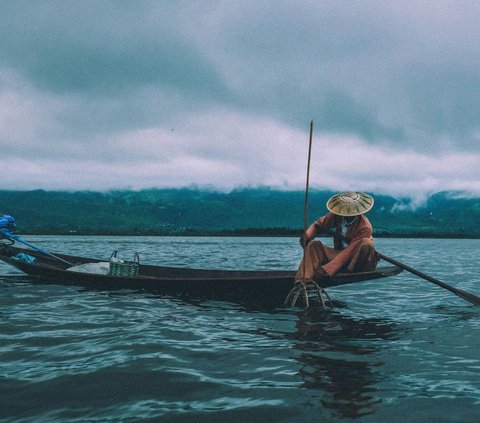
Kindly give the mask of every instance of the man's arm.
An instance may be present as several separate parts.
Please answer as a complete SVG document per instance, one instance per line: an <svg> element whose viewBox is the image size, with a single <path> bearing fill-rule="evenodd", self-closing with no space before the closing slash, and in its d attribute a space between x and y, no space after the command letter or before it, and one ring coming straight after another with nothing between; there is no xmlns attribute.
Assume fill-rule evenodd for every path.
<svg viewBox="0 0 480 423"><path fill-rule="evenodd" d="M335 215L329 212L327 215L321 217L316 221L309 226L306 232L302 235L300 239L300 243L303 248L310 242L319 234L324 232L328 232L334 223L334 219Z"/></svg>

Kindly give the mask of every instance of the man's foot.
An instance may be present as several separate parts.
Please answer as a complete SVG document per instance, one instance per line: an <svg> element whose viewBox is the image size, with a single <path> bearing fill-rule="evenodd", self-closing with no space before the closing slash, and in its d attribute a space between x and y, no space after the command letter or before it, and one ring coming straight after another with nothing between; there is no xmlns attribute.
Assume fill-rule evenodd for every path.
<svg viewBox="0 0 480 423"><path fill-rule="evenodd" d="M327 272L325 271L323 267L320 267L315 273L313 279L316 281L320 281L328 277L329 276Z"/></svg>

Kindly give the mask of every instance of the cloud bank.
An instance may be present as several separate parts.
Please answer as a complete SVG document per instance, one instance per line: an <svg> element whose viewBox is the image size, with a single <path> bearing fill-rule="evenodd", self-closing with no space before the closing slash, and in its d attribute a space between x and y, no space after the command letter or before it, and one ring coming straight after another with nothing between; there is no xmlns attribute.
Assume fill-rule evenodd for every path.
<svg viewBox="0 0 480 423"><path fill-rule="evenodd" d="M1 189L137 189L155 187L208 186L223 190L247 186L267 186L284 189L303 189L305 183L309 121L315 121L310 186L321 189L356 189L419 199L433 192L448 190L464 191L468 195L480 195L478 168L480 159L480 51L477 46L480 35L480 3L468 0L425 2L302 1L295 4L285 1L200 2L110 1L36 1L1 2L0 49L0 141L2 150Z"/></svg>

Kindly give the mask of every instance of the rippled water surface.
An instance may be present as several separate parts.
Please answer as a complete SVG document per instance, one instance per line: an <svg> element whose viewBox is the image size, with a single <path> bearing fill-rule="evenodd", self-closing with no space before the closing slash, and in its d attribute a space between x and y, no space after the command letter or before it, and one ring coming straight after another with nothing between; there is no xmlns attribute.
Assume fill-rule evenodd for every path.
<svg viewBox="0 0 480 423"><path fill-rule="evenodd" d="M380 422L480 422L480 310L447 291L406 272L395 277L327 290L339 306L333 311L290 309L250 309L235 303L184 300L126 291L112 292L86 291L80 287L34 284L16 270L2 263L0 269L0 421L55 421L78 422L91 421L239 422L274 421L290 422L331 421ZM302 253L295 238L186 238L164 237L108 238L32 236L29 241L51 252L107 258L115 248L126 259L138 251L143 263L209 268L258 269L295 269ZM480 240L445 240L379 239L376 249L454 286L480 296Z"/></svg>

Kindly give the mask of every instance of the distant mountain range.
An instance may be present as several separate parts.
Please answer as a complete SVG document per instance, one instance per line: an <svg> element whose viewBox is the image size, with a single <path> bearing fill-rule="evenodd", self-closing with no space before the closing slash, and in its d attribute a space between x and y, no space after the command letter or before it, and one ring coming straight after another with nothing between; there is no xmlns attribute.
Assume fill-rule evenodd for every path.
<svg viewBox="0 0 480 423"><path fill-rule="evenodd" d="M176 234L297 235L302 232L304 211L304 191L282 191L260 188L236 190L228 193L197 189L154 189L138 191L84 192L36 191L0 191L0 213L14 216L18 225L17 234L58 234L165 235ZM480 237L480 198L462 198L455 193L441 192L430 197L422 207L412 209L406 200L400 200L387 196L375 195L375 207L367 214L373 225L376 236ZM309 196L309 222L326 213L325 202L335 193L324 191L310 191Z"/></svg>

